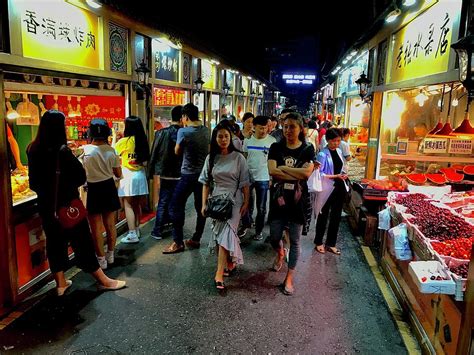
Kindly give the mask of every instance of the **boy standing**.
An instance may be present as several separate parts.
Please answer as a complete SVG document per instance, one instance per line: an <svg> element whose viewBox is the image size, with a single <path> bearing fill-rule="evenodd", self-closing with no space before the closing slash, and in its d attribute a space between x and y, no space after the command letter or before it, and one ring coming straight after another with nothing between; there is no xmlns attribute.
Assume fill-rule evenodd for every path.
<svg viewBox="0 0 474 355"><path fill-rule="evenodd" d="M255 189L257 212L256 223L256 227L254 239L259 240L263 239L262 233L265 221L267 194L269 187L270 176L267 167L268 154L270 147L277 140L268 134L268 124L269 118L266 116L256 116L253 120L255 131L254 135L244 141L243 151L247 158L252 185L251 186L251 193ZM244 236L251 223L252 208L242 219L242 226L239 232L239 236Z"/></svg>

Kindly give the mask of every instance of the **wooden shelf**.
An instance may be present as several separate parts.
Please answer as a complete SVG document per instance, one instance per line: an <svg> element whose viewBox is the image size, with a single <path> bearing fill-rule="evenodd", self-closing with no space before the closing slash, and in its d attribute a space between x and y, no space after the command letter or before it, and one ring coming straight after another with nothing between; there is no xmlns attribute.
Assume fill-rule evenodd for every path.
<svg viewBox="0 0 474 355"><path fill-rule="evenodd" d="M453 156L435 156L416 154L408 154L404 155L400 154L382 154L382 160L391 160L414 161L432 162L455 163L473 163L474 159L471 155L467 155L465 157Z"/></svg>

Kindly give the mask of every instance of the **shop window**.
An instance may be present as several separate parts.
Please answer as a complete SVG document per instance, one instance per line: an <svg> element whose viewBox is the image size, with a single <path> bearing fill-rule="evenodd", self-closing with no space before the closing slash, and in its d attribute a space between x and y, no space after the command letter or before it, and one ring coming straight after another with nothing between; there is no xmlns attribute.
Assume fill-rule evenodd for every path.
<svg viewBox="0 0 474 355"><path fill-rule="evenodd" d="M437 173L440 168L447 167L458 164L465 164L472 163L472 149L468 152L450 147L451 142L467 141L467 145L472 145L473 135L450 134L451 130L457 128L463 121L467 98L460 84L446 84L421 87L405 90L390 91L384 94L384 104L381 117L380 140L380 163L379 176L388 176L397 174L418 173ZM474 114L472 106L469 113ZM435 129L440 127L443 131Z"/></svg>

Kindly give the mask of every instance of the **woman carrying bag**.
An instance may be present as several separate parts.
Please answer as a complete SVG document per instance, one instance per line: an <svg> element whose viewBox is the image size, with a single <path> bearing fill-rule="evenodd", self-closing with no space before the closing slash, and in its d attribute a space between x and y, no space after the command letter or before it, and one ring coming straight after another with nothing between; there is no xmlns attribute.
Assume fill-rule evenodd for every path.
<svg viewBox="0 0 474 355"><path fill-rule="evenodd" d="M27 150L29 165L29 174L30 186L38 195L39 211L46 236L46 246L49 265L55 279L57 295L61 297L73 282L66 279L64 273L69 267L68 248L69 241L73 249L77 266L86 272L91 273L98 283L98 290L117 290L125 287L125 281L115 280L107 277L99 266L94 250L94 246L88 223L85 215L75 226L68 228L63 227L60 211L71 205L72 201L80 201L78 188L86 182L86 173L80 162L66 145L65 116L61 111L49 110L42 117L36 138L30 145Z"/></svg>
<svg viewBox="0 0 474 355"><path fill-rule="evenodd" d="M347 185L348 181L344 168L345 160L339 147L341 140L340 131L336 128L330 128L326 133L327 146L318 154L317 159L321 164L320 170L322 185L322 192L316 192L316 196L314 204L314 215L316 219L316 230L314 242L316 250L323 254L328 251L337 255L341 254L340 250L336 247L337 237L343 206L349 190ZM329 224L325 246L324 247L323 240L328 218Z"/></svg>
<svg viewBox="0 0 474 355"><path fill-rule="evenodd" d="M281 285L282 292L286 295L292 295L294 291L293 279L299 255L299 245L303 227L306 221L306 210L305 201L307 194L307 180L313 171L314 147L306 142L303 127L303 121L299 113L288 113L283 122L283 129L284 139L280 142L272 144L269 151L268 164L269 172L273 179L269 215L271 243L277 255L272 267L272 271L278 271L282 268L285 255L282 240L283 230L288 227L290 243L288 266L288 271L284 281Z"/></svg>
<svg viewBox="0 0 474 355"><path fill-rule="evenodd" d="M210 146L210 153L207 157L202 171L199 180L203 185L203 205L202 212L203 216L212 218L213 214L206 208L213 208L212 204L207 202L218 196L222 202L229 198L232 203L232 211L229 219L221 218L212 220L212 234L209 246L213 248L218 247L218 263L215 278L215 286L220 292L225 289L223 277L232 273L237 264L243 264L243 258L237 233L238 226L242 215L247 211L249 198L249 174L246 159L234 146L232 142L232 133L227 125L220 123L213 129ZM210 193L213 184L212 196Z"/></svg>

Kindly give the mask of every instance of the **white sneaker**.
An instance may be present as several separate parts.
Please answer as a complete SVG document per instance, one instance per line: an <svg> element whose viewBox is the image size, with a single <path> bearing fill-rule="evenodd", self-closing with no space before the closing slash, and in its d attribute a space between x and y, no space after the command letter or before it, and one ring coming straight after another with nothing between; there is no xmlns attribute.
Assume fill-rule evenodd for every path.
<svg viewBox="0 0 474 355"><path fill-rule="evenodd" d="M114 250L110 251L107 251L106 254L106 258L107 264L113 264L114 262Z"/></svg>
<svg viewBox="0 0 474 355"><path fill-rule="evenodd" d="M138 235L137 235L136 231L129 231L126 237L122 238L121 241L123 243L129 244L132 243L138 243L139 241Z"/></svg>
<svg viewBox="0 0 474 355"><path fill-rule="evenodd" d="M101 269L104 270L108 269L107 268L107 261L105 256L103 257L98 256L97 259Z"/></svg>
<svg viewBox="0 0 474 355"><path fill-rule="evenodd" d="M142 237L141 236L141 234L139 229L137 226L137 229L135 231L138 238Z"/></svg>

